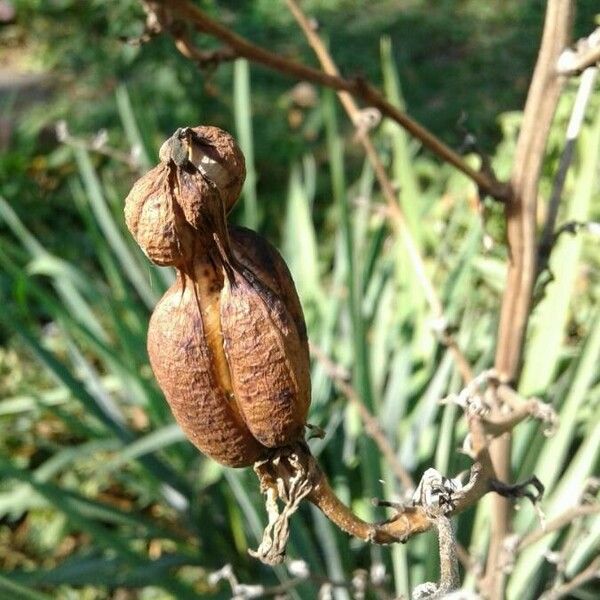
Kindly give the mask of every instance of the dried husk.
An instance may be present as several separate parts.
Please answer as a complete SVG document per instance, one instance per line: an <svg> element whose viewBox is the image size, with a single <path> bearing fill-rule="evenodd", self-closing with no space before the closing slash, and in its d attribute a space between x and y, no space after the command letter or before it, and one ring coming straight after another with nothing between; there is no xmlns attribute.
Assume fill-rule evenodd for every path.
<svg viewBox="0 0 600 600"><path fill-rule="evenodd" d="M161 266L179 266L191 259L194 233L185 219L172 191L171 176L171 167L161 163L143 176L135 183L125 201L125 217L126 223L137 243L152 262Z"/></svg>
<svg viewBox="0 0 600 600"><path fill-rule="evenodd" d="M234 270L227 275L221 294L220 312L225 351L231 372L234 391L238 405L251 432L258 441L271 449L289 444L299 439L303 434L310 398L310 384L303 370L305 349L301 344L295 324L282 301L247 268L240 271Z"/></svg>
<svg viewBox="0 0 600 600"><path fill-rule="evenodd" d="M229 234L225 216L239 195L245 175L244 158L232 137L213 126L180 129L161 147L161 164L135 183L125 203L126 221L136 240L154 263L176 266L179 277L158 304L151 319L148 334L148 350L153 371L175 417L190 440L203 452L228 467L248 466L268 455L270 450L302 439L310 400L309 359L305 325L297 293L287 267L275 249L251 231L233 227Z"/></svg>

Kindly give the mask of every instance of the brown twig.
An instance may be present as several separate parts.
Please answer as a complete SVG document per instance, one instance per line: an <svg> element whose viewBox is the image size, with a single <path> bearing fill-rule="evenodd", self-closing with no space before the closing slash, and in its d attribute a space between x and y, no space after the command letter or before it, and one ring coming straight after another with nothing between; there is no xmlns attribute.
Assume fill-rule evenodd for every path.
<svg viewBox="0 0 600 600"><path fill-rule="evenodd" d="M205 68L211 66L215 66L221 63L231 61L237 59L237 53L228 47L211 50L200 50L192 44L186 32L182 30L178 32L173 31L174 42L176 47L183 56L197 63L200 68Z"/></svg>
<svg viewBox="0 0 600 600"><path fill-rule="evenodd" d="M547 522L544 527L533 532L522 538L518 546L518 552L522 551L527 547L537 542L547 535L556 531L570 524L576 519L583 517L600 513L600 504L596 503L592 504L582 504L567 510L559 516Z"/></svg>
<svg viewBox="0 0 600 600"><path fill-rule="evenodd" d="M369 83L359 78L347 79L337 75L332 75L269 51L250 42L211 18L202 10L186 0L154 0L145 4L157 7L158 11L172 11L181 19L194 26L198 31L212 36L220 40L239 56L288 76L324 86L339 91L346 91L363 100L367 106L375 107L384 115L395 121L422 142L424 146L446 162L453 165L476 183L481 191L499 200L504 200L507 194L507 189L505 185L493 179L489 175L471 168L462 157L429 131L385 99L383 95Z"/></svg>
<svg viewBox="0 0 600 600"><path fill-rule="evenodd" d="M400 541L405 541L415 534L421 533L431 528L436 520L430 509L423 500L416 501L414 506L396 506L397 512L390 520L380 523L368 523L359 518L336 497L325 476L315 463L315 471L317 483L308 497L333 522L343 531L367 541L384 544ZM445 513L447 518L460 513L477 503L484 495L492 491L505 493L497 480L489 454L484 430L478 417L470 416L470 428L472 432L475 461L471 468L468 481L457 490L452 488L439 490L445 498L445 502L449 505ZM514 489L506 490L506 494L512 496L516 493L522 493L521 486L514 486ZM423 485L422 481L417 490Z"/></svg>
<svg viewBox="0 0 600 600"><path fill-rule="evenodd" d="M535 239L537 198L540 173L548 134L563 84L563 78L556 75L556 67L560 54L568 44L571 22L572 0L549 0L540 49L528 95L513 165L510 194L505 204L509 258L507 280L502 303L495 362L495 368L504 382L514 382L519 373L524 336L530 312L532 292L536 271L537 253ZM504 597L505 576L497 567L503 541L510 528L510 506L503 498L495 498L492 520L492 528L485 579L486 591L493 600ZM508 434L493 441L490 448L498 477L505 481L510 480L510 437ZM500 413L502 409L499 401L493 410Z"/></svg>
<svg viewBox="0 0 600 600"><path fill-rule="evenodd" d="M474 378L457 394L453 394L440 400L440 404L452 403L458 405L468 414L474 414L480 416L486 435L493 437L497 437L512 430L517 425L528 418L535 418L545 424L544 434L548 436L553 435L558 425L558 417L552 407L537 398L526 398L521 396L511 387L498 381L495 369L490 369L480 373ZM489 396L499 399L508 410L501 414L491 414Z"/></svg>
<svg viewBox="0 0 600 600"><path fill-rule="evenodd" d="M560 585L545 592L540 598L540 600L558 600L561 598L567 597L571 592L586 583L595 579L600 579L600 557L596 557L586 568L570 580Z"/></svg>
<svg viewBox="0 0 600 600"><path fill-rule="evenodd" d="M596 65L600 62L600 45L594 48L590 48L585 52L578 56L573 64L569 67L568 71L562 71L562 74L571 74L580 72Z"/></svg>
<svg viewBox="0 0 600 600"><path fill-rule="evenodd" d="M435 319L444 321L444 312L442 304L426 272L425 265L414 240L401 207L397 201L397 194L371 139L367 128L361 126L361 111L350 93L346 91L338 91L338 96L351 121L355 124L359 133L357 137L362 145L373 168L386 202L387 211L393 228L403 241L413 268ZM285 0L288 7L301 28L307 40L314 51L325 72L333 76L338 76L338 70L336 65L324 44L295 0ZM460 349L455 338L446 330L441 332L440 339L451 351L463 380L467 382L473 378L473 373L466 358Z"/></svg>
<svg viewBox="0 0 600 600"><path fill-rule="evenodd" d="M285 549L289 534L289 519L303 499L310 501L343 531L371 543L385 544L407 541L411 536L425 531L437 524L437 517L441 514L448 518L465 510L479 501L482 496L492 491L511 497L528 497L537 500L527 488L533 483L539 492L541 486L537 480L529 481L522 485L509 486L497 481L487 447L485 432L477 416L471 416L470 428L472 432L474 463L470 471L468 481L464 485L457 479L451 480L444 477L431 468L426 471L409 504L380 503L395 508L395 515L383 522L370 523L361 519L339 500L305 442L274 449L272 455L254 464L254 469L259 478L269 518L260 546L252 554L267 564L280 564L285 556ZM280 511L279 503L284 504Z"/></svg>
<svg viewBox="0 0 600 600"><path fill-rule="evenodd" d="M553 435L558 426L558 417L552 406L543 402L539 399L534 397L530 398L525 398L520 395L511 387L505 384L499 384L496 389L496 394L498 398L511 411L504 414L492 416L485 419L485 423L486 431L494 436L498 436L511 431L518 424L528 418L532 418L537 419L545 424L544 434L547 436Z"/></svg>

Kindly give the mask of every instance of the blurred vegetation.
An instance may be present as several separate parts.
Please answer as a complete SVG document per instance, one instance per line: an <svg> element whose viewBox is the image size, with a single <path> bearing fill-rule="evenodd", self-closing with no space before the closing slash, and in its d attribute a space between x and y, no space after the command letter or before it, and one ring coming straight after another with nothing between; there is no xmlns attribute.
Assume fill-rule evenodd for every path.
<svg viewBox="0 0 600 600"><path fill-rule="evenodd" d="M291 267L305 310L311 341L355 374L355 384L415 480L429 465L452 474L469 463L456 449L467 431L455 406L438 407L437 400L461 387L450 356L432 335L427 306L400 241L391 236L379 210L380 192L333 94L314 89L301 104L294 82L239 61L211 73L201 72L178 55L167 37L137 48L119 40L141 34L143 15L136 1L124 1L24 0L16 2L18 23L0 28L4 69L43 73L34 88L1 87L2 125L10 130L0 162L0 598L227 598L231 591L210 584L206 575L229 561L242 582L270 585L291 578L284 568L268 569L249 557L246 550L255 546L266 518L253 472L224 469L198 454L174 425L146 361L145 334L149 312L173 275L148 264L123 227L122 202L133 180L156 160L159 143L179 125L211 122L238 134L255 173L257 205L250 184L234 218L254 225L279 246ZM461 121L490 153L500 176L509 170L523 101L538 42L544 1L399 1L313 0L304 4L317 18L343 73L362 73L385 88L387 95L450 143L461 145ZM533 313L521 391L543 397L561 413L559 434L547 440L534 424L520 427L515 436L515 476L536 473L549 488L544 507L550 518L572 504L589 476L598 472L600 448L600 311L600 256L591 237L563 235L550 260L554 278ZM374 139L401 191L400 200L460 342L478 371L491 365L506 255L499 207L486 204L482 221L473 184L448 167L435 162L395 125L384 123ZM355 413L315 361L310 421L326 429L326 439L310 442L340 496L367 518L384 517L368 500L372 497L394 498L401 490ZM307 505L293 518L290 557L305 559L313 574L349 581L355 569L384 564L389 588L399 594L438 575L432 535L424 535L403 546L376 548L347 538ZM203 2L221 20L257 42L314 63L287 11L262 0L254 2ZM600 97L595 94L564 196L561 219L600 220ZM554 576L542 553L582 534L574 523L568 532L548 536L518 559L509 590L511 598L535 598ZM563 96L551 137L541 189L547 199L574 96L575 81ZM458 537L475 559L485 551L488 511L484 504L458 518ZM600 518L594 517L566 566L568 576L575 573L600 551ZM109 156L74 142L60 143L54 129L64 119L74 137L90 141L104 128ZM579 2L577 36L591 31L596 2ZM538 527L534 511L524 504L515 527L520 533ZM291 597L316 598L316 586L305 582ZM595 598L592 587L578 591L577 598Z"/></svg>

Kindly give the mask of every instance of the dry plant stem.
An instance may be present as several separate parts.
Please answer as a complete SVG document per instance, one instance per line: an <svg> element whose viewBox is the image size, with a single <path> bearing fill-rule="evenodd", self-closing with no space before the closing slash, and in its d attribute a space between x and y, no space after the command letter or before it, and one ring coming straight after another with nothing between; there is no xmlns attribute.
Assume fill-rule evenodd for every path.
<svg viewBox="0 0 600 600"><path fill-rule="evenodd" d="M161 0L156 4L160 4L194 26L199 31L215 37L229 46L236 55L286 75L334 89L338 91L346 91L361 99L369 106L375 107L384 115L394 120L420 141L432 152L446 162L450 163L474 181L482 191L498 199L504 199L507 191L506 186L487 175L470 167L462 157L422 126L386 100L380 92L367 82L360 79L347 79L336 75L332 75L286 58L255 45L209 17L204 11L186 0Z"/></svg>
<svg viewBox="0 0 600 600"><path fill-rule="evenodd" d="M369 136L367 131L362 131L358 137L373 168L387 204L387 211L394 229L403 241L413 267L428 303L435 318L443 318L444 314L443 307L432 284L427 275L424 263L408 227L404 214L397 201L397 195L380 158ZM338 76L339 72L327 49L307 18L295 0L286 0L287 5L298 23L326 73L333 76ZM441 337L443 343L451 350L462 378L466 383L474 377L469 364L454 338L444 333ZM361 111L350 93L346 91L338 91L338 96L343 106L353 123L358 127Z"/></svg>
<svg viewBox="0 0 600 600"><path fill-rule="evenodd" d="M540 600L558 600L561 598L568 597L571 592L586 583L595 579L600 579L600 557L596 557L586 568L570 580L553 589L546 591L540 598Z"/></svg>
<svg viewBox="0 0 600 600"><path fill-rule="evenodd" d="M535 531L522 538L518 547L519 552L525 548L535 543L547 535L564 527L571 524L575 519L600 513L600 504L585 504L571 508L556 518L549 521L545 524L545 527Z"/></svg>
<svg viewBox="0 0 600 600"><path fill-rule="evenodd" d="M403 467L389 441L382 430L377 419L371 414L356 391L340 374L340 368L330 360L322 350L311 343L310 348L312 353L319 361L330 378L357 410L368 434L374 441L380 450L394 474L406 490L413 490L415 485L410 473Z"/></svg>
<svg viewBox="0 0 600 600"><path fill-rule="evenodd" d="M571 25L572 2L568 0L549 0L545 20L540 50L529 91L514 160L510 194L505 204L509 258L507 281L502 303L495 361L495 368L503 381L514 382L519 374L523 341L530 311L533 285L535 277L537 253L535 239L537 197L540 173L548 134L563 84L563 78L556 75L556 64L561 53L568 44ZM497 567L503 541L509 530L510 518L510 505L505 499L494 497L491 538L486 568L485 589L491 599L499 599L504 596L505 576ZM508 434L493 441L490 448L497 476L503 481L510 480L510 437ZM499 403L494 410L500 411Z"/></svg>
<svg viewBox="0 0 600 600"><path fill-rule="evenodd" d="M140 171L140 166L131 153L127 153L107 145L94 143L94 141L72 136L66 127L66 123L63 121L57 125L57 137L60 142L70 147L83 149L87 151L103 155L123 164L133 171Z"/></svg>
<svg viewBox="0 0 600 600"><path fill-rule="evenodd" d="M173 32L175 46L182 55L195 62L201 67L212 64L215 65L226 61L230 61L236 59L236 54L231 49L227 48L210 51L204 51L200 50L193 45L189 39L186 33L182 32Z"/></svg>
<svg viewBox="0 0 600 600"><path fill-rule="evenodd" d="M409 508L395 518L385 522L372 524L364 521L358 517L345 505L338 499L323 473L319 469L319 478L308 497L309 501L316 505L327 517L341 529L349 534L369 542L384 544L407 540L411 536L428 530L431 526L432 522L425 512L420 507Z"/></svg>
<svg viewBox="0 0 600 600"><path fill-rule="evenodd" d="M546 268L553 245L556 238L555 231L558 210L566 178L573 156L577 139L581 130L586 108L592 93L597 76L598 69L594 67L589 67L582 73L578 90L573 107L566 134L566 142L562 152L557 173L555 177L549 202L544 227L539 244L537 272L538 276Z"/></svg>

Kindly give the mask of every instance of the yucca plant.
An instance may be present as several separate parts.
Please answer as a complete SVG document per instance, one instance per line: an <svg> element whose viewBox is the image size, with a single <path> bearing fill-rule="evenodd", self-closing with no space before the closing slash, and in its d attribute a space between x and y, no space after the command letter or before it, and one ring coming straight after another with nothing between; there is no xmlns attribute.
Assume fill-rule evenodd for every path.
<svg viewBox="0 0 600 600"><path fill-rule="evenodd" d="M139 598L254 597L283 594L302 599L330 593L339 598L409 596L417 584L438 579L437 540L432 532L413 538L408 544L380 547L347 538L312 507L302 506L292 521L288 564L274 569L261 566L246 553L260 541L265 515L256 480L248 470L225 469L198 454L183 437L154 382L144 347L149 312L173 277L169 270L150 267L124 229L122 202L135 175L120 160L135 148L133 170L143 170L153 163L161 140L170 132L140 130L137 107L123 85L114 99L129 145L101 162L86 142L63 135L75 173L69 178L69 200L77 209L87 246L79 262L49 251L4 199L0 199L2 326L8 335L0 366L5 375L0 413L4 428L0 457L1 594L27 598L105 598L133 589ZM325 140L326 158L308 150L302 160L289 165L287 195L280 220L273 228L264 219L254 177L247 180L241 222L268 230L289 264L302 301L313 346L311 423L325 430L325 437L309 442L339 496L367 521L385 518L385 511L371 503L371 498L402 499L428 466L452 474L468 467L470 461L456 450L468 432L458 406L438 402L464 387L451 351L435 336L436 324L409 254L398 233L391 231L371 163L357 161L354 141L343 133L334 93L325 91L310 111ZM535 423L514 430L513 472L519 479L535 472L548 490L541 506L549 522L575 506L597 506L589 480L597 471L600 442L597 365L600 357L600 315L597 308L599 260L591 234L561 235L549 259L554 279L544 287L533 310L519 393L542 396L559 413L560 425L554 436L544 439ZM498 298L504 286L504 226L495 205L485 205L485 222L477 204L477 189L465 176L428 158L401 128L386 122L372 139L398 187L407 224L459 344L477 373L493 365ZM600 517L590 509L547 536L526 537L540 528L537 512L525 502L513 522L521 544L507 588L508 598L531 598L594 565L600 546ZM591 98L566 186L560 222L598 219L600 127L597 98ZM463 549L465 590L476 589L479 561L486 555L491 507L484 502L457 518L457 538ZM233 67L233 125L253 174L252 98L249 65L240 58ZM542 191L551 188L565 128L575 94L572 88L562 98L550 139L554 145L541 180ZM503 115L504 137L491 161L500 176L513 155L520 114ZM381 43L381 67L387 100L402 108L402 94L387 38ZM590 584L571 593L583 599L595 597ZM394 459L382 452L382 437ZM316 202L323 208L316 226ZM228 577L235 590L218 582ZM369 425L362 406L375 418Z"/></svg>

